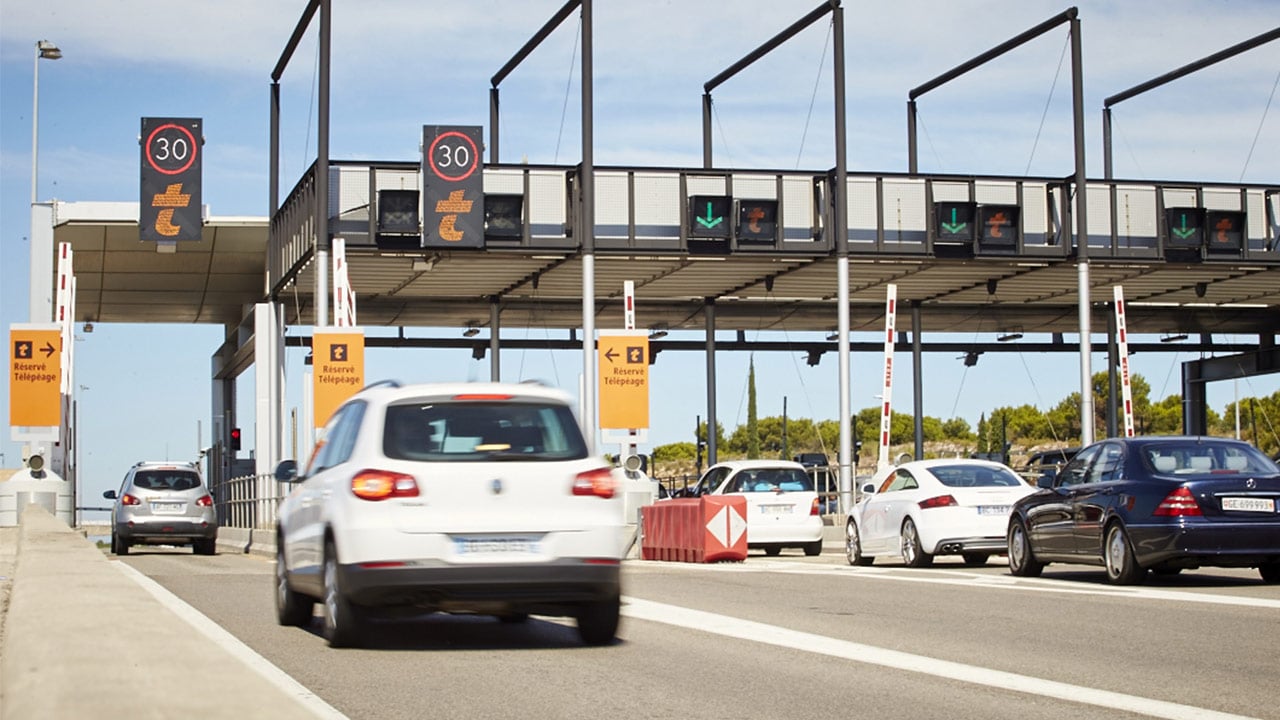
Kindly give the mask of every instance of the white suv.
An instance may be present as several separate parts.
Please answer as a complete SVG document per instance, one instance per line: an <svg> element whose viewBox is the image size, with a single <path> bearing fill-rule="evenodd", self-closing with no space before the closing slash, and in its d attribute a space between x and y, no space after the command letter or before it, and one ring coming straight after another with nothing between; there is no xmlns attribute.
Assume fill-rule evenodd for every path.
<svg viewBox="0 0 1280 720"><path fill-rule="evenodd" d="M599 646L613 641L619 623L624 516L623 497L616 491L624 472L590 455L566 393L537 385L488 383L409 385L383 381L361 390L335 412L302 475L293 460L282 462L275 475L295 488L279 507L277 522L276 607L280 624L300 626L310 623L315 601L323 601L324 635L333 647L359 645L367 618L396 609L488 614L507 622L522 622L531 614L574 616L582 641Z"/></svg>

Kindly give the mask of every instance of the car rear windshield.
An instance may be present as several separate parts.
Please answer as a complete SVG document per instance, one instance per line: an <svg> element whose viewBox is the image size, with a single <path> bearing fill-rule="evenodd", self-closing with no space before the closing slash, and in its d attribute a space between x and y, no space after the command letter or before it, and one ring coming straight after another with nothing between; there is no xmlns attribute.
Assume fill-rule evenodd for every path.
<svg viewBox="0 0 1280 720"><path fill-rule="evenodd" d="M139 489L163 491L183 491L195 489L202 485L198 474L188 471L166 470L142 470L134 474L133 485Z"/></svg>
<svg viewBox="0 0 1280 720"><path fill-rule="evenodd" d="M812 479L804 470L796 468L763 468L741 471L735 476L727 492L792 492L815 491Z"/></svg>
<svg viewBox="0 0 1280 720"><path fill-rule="evenodd" d="M416 461L437 461L565 460L587 458L587 449L581 431L570 409L561 404L538 402L416 402L389 406L386 411L382 452L389 458Z"/></svg>
<svg viewBox="0 0 1280 720"><path fill-rule="evenodd" d="M1229 443L1195 442L1163 443L1144 445L1141 454L1149 469L1160 474L1188 475L1203 474L1274 474L1278 472L1276 465L1260 452L1248 445Z"/></svg>
<svg viewBox="0 0 1280 720"><path fill-rule="evenodd" d="M935 476L942 484L948 487L1012 487L1019 486L1024 484L1018 476L1009 469L999 467L968 465L956 464L958 465L940 465L929 468L929 472Z"/></svg>

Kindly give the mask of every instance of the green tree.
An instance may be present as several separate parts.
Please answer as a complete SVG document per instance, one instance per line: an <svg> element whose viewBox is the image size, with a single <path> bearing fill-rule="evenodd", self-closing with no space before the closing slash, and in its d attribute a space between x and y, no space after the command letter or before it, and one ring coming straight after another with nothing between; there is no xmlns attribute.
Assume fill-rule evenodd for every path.
<svg viewBox="0 0 1280 720"><path fill-rule="evenodd" d="M974 434L972 429L966 420L957 417L943 422L941 429L943 438L951 440L970 440L974 439Z"/></svg>
<svg viewBox="0 0 1280 720"><path fill-rule="evenodd" d="M749 459L759 459L761 449L757 413L757 400L754 365L754 356L749 361L747 424L746 454Z"/></svg>

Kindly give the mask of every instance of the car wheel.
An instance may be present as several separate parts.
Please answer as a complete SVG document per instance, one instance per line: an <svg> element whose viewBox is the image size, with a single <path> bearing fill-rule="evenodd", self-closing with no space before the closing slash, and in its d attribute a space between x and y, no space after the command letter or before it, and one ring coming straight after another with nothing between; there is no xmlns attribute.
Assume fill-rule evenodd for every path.
<svg viewBox="0 0 1280 720"><path fill-rule="evenodd" d="M916 568L929 566L932 562L933 556L923 551L916 526L911 518L907 518L904 522L900 536L902 557L907 566Z"/></svg>
<svg viewBox="0 0 1280 720"><path fill-rule="evenodd" d="M121 537L117 537L115 541L115 551L117 555L122 556L128 555L130 550L130 543L128 539Z"/></svg>
<svg viewBox="0 0 1280 720"><path fill-rule="evenodd" d="M593 646L602 646L611 643L615 637L618 628L620 615L620 596L616 595L604 600L585 604L580 607L576 618L578 632L581 639L585 644Z"/></svg>
<svg viewBox="0 0 1280 720"><path fill-rule="evenodd" d="M962 555L965 566L978 566L985 565L989 558L989 554L983 553L963 553Z"/></svg>
<svg viewBox="0 0 1280 720"><path fill-rule="evenodd" d="M110 550L111 554L118 554L117 547L117 537L114 531L110 534Z"/></svg>
<svg viewBox="0 0 1280 720"><path fill-rule="evenodd" d="M216 540L212 539L200 539L193 542L193 552L196 554L212 556L216 554Z"/></svg>
<svg viewBox="0 0 1280 720"><path fill-rule="evenodd" d="M351 603L340 586L335 547L331 541L325 544L324 559L324 624L323 633L330 646L336 648L357 646L362 630L363 620L359 608Z"/></svg>
<svg viewBox="0 0 1280 720"><path fill-rule="evenodd" d="M846 525L846 556L850 565L869 566L873 564L874 557L863 556L860 540L860 536L856 524L851 518Z"/></svg>
<svg viewBox="0 0 1280 720"><path fill-rule="evenodd" d="M776 556L780 555L782 548L778 545L769 545L764 548L765 554L768 556Z"/></svg>
<svg viewBox="0 0 1280 720"><path fill-rule="evenodd" d="M1146 574L1146 569L1139 566L1136 561L1126 532L1121 524L1117 522L1107 529L1104 550L1104 560L1108 581L1113 584L1122 585L1129 585L1141 583Z"/></svg>
<svg viewBox="0 0 1280 720"><path fill-rule="evenodd" d="M1280 583L1280 563L1268 563L1260 566L1259 571L1262 579L1265 583L1272 584Z"/></svg>
<svg viewBox="0 0 1280 720"><path fill-rule="evenodd" d="M303 627L310 623L314 608L314 600L291 589L288 584L288 572L284 556L283 543L281 539L277 539L277 551L275 571L275 601L278 624L285 626Z"/></svg>
<svg viewBox="0 0 1280 720"><path fill-rule="evenodd" d="M1038 577L1046 564L1036 561L1025 526L1021 520L1014 520L1010 526L1007 539L1008 545L1007 553L1009 566L1011 574L1022 577Z"/></svg>
<svg viewBox="0 0 1280 720"><path fill-rule="evenodd" d="M803 548L804 554L811 557L820 555L823 548L823 539L819 539L807 544Z"/></svg>

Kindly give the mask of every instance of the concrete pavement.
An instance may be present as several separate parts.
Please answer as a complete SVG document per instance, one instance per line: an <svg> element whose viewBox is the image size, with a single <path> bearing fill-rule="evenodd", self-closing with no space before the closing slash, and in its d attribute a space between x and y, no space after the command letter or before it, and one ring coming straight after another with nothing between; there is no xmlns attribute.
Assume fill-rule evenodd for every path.
<svg viewBox="0 0 1280 720"><path fill-rule="evenodd" d="M84 537L34 504L23 512L19 528L0 528L0 659L0 717L10 720L91 717L170 718L315 718L318 714L290 689L274 683L224 646L183 619Z"/></svg>

